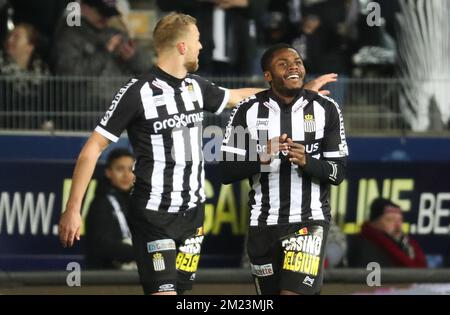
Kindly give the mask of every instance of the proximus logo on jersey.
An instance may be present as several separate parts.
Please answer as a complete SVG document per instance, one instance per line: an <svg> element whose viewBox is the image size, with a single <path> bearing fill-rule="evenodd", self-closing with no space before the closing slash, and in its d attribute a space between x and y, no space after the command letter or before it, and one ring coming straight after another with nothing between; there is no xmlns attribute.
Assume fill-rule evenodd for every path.
<svg viewBox="0 0 450 315"><path fill-rule="evenodd" d="M169 128L177 128L186 127L188 124L202 122L203 120L203 112L198 112L200 113L182 114L178 115L178 114L175 115L170 118L165 119L161 121L157 121L153 123L154 132L156 133L162 130Z"/></svg>

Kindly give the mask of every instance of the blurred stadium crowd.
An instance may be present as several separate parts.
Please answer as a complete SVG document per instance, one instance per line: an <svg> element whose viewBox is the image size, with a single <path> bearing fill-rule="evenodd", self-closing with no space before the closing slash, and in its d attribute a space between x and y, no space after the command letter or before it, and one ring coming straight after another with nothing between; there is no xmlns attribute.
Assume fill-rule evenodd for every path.
<svg viewBox="0 0 450 315"><path fill-rule="evenodd" d="M422 60L404 60L399 55L399 38L406 38L396 15L402 9L401 0L378 0L375 7L367 0L170 0L117 0L114 12L105 10L103 0L80 0L80 7L67 0L26 1L22 0L0 0L0 7L0 97L2 101L0 129L25 129L90 130L114 93L131 74L137 75L148 70L155 58L152 42L152 30L158 18L173 10L197 17L203 48L201 52L199 73L229 88L263 85L259 63L262 52L270 45L280 42L290 43L301 53L309 76L333 72L339 74L339 82L330 87L335 100L346 107L346 119L353 119L347 126L347 130L389 130L440 131L448 129L450 114L444 92L450 82L445 77L448 65L433 63L441 75L431 72L429 64ZM422 64L414 71L427 77L425 81L414 83L404 82L401 78L415 81L417 76L403 64ZM443 41L441 47L429 47L429 51L444 51L448 43ZM406 42L411 51L411 42L426 38L424 34L417 33L417 38ZM430 92L421 93L423 85L430 87ZM224 125L216 119L207 124ZM73 119L62 118L61 110ZM433 84L433 79L440 79L439 84ZM445 10L437 6L435 12Z"/></svg>
<svg viewBox="0 0 450 315"><path fill-rule="evenodd" d="M279 42L291 42L302 54L309 73L333 72L345 75L362 75L361 66L371 66L370 74L374 76L394 76L395 50L395 14L400 9L397 1L380 0L381 14L381 27L371 27L367 25L367 0L295 0L277 1L273 0L163 1L119 0L117 6L121 16L98 10L101 1L82 1L81 13L83 24L79 27L72 27L71 31L66 30L66 17L71 11L67 10L68 0L45 0L41 1L1 0L0 5L0 38L3 44L2 74L9 74L13 71L48 73L59 75L128 75L127 66L119 70L107 66L108 54L122 57L122 62L128 60L133 53L124 54L120 49L132 37L137 38L138 46L148 49L143 62L149 63L152 55L151 40L136 33L136 19L135 10L150 13L149 18L154 19L168 11L179 11L198 17L203 46L200 72L214 76L230 75L237 76L259 74L258 55L269 45ZM74 57L73 49L84 49L84 56L88 56L88 44L98 44L93 47L98 60L94 67L84 67L72 62L65 62ZM30 57L18 56L17 45L29 45ZM67 46L66 41L78 39L80 46ZM19 69L6 68L4 63L17 63ZM122 35L120 39L111 40L117 34ZM156 21L145 21L150 26ZM145 71L146 67L141 67L139 71ZM67 39L64 34L71 34Z"/></svg>

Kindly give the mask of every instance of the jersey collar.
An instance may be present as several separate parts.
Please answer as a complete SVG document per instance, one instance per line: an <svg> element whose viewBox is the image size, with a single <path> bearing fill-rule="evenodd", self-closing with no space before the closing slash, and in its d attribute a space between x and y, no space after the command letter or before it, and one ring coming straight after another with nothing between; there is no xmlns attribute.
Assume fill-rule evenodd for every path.
<svg viewBox="0 0 450 315"><path fill-rule="evenodd" d="M152 70L153 73L158 77L169 83L172 87L179 87L185 79L186 78L180 79L175 77L164 71L160 68L158 66L154 66Z"/></svg>
<svg viewBox="0 0 450 315"><path fill-rule="evenodd" d="M296 112L299 110L304 108L309 102L309 101L306 96L304 90L302 89L297 96L296 99L293 100L291 107L292 112ZM264 102L263 104L271 110L275 112L280 112L281 110L280 105L278 104L282 103L271 90L269 90L268 97L268 101ZM283 106L287 106L283 104L282 107Z"/></svg>

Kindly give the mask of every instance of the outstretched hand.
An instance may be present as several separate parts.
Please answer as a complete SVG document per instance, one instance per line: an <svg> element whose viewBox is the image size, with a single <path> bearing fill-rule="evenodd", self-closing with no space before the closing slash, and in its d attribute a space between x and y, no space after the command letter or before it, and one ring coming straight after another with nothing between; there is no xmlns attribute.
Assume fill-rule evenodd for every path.
<svg viewBox="0 0 450 315"><path fill-rule="evenodd" d="M338 75L334 73L330 73L328 74L322 75L313 80L308 82L304 84L303 88L306 89L314 91L324 95L329 95L331 91L327 90L320 90L321 88L327 84L332 82L336 82L337 80Z"/></svg>

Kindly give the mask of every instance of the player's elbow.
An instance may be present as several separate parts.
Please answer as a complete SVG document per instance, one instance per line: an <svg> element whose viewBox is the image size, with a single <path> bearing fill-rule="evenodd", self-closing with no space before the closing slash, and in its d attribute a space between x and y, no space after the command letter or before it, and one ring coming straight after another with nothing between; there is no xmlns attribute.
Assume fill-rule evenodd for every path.
<svg viewBox="0 0 450 315"><path fill-rule="evenodd" d="M346 174L345 167L339 167L339 169L336 175L337 176L331 177L330 175L330 183L335 186L337 186L341 184L345 178Z"/></svg>
<svg viewBox="0 0 450 315"><path fill-rule="evenodd" d="M219 165L220 165L221 182L224 184L231 184L231 183L246 179L259 172L260 170L259 163L255 161L251 162L247 161L221 161Z"/></svg>
<svg viewBox="0 0 450 315"><path fill-rule="evenodd" d="M346 177L337 177L339 178L331 179L330 182L332 185L337 186L341 184L345 178Z"/></svg>

